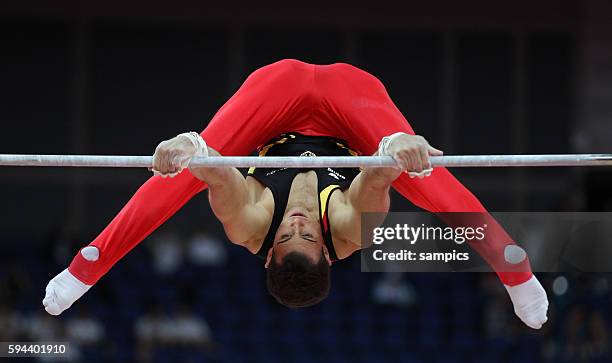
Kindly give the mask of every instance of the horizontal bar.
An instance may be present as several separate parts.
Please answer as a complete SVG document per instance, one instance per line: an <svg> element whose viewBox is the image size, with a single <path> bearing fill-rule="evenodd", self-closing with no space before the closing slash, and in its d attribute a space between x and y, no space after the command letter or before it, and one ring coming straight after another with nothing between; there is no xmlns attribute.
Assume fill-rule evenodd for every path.
<svg viewBox="0 0 612 363"><path fill-rule="evenodd" d="M247 157L224 156L220 157L194 157L190 163L190 167L263 167L267 168L354 167L386 167L396 165L394 160L388 156L358 156L354 157L332 156L304 157ZM612 154L567 154L565 155L468 155L434 156L430 159L433 167L515 167L538 166L612 166ZM116 156L94 155L34 155L0 154L0 166L76 167L152 167L152 156Z"/></svg>

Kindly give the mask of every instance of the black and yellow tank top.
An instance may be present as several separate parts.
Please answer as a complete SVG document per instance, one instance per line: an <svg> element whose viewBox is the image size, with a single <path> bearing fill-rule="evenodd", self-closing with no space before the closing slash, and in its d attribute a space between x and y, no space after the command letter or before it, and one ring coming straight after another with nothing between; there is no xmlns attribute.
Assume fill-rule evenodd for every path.
<svg viewBox="0 0 612 363"><path fill-rule="evenodd" d="M271 225L261 247L256 254L265 260L268 251L273 245L274 238L277 230L282 221L285 212L292 183L297 174L312 170L316 171L318 182L318 193L320 225L324 242L329 252L331 260L334 261L338 259L332 240L331 228L328 216L329 201L334 191L347 189L353 180L361 171L357 168L328 168L250 168L247 175L255 178L271 190L274 200L274 212ZM272 156L301 156L305 157L328 156L357 156L356 152L348 148L345 142L336 138L324 136L307 136L296 133L285 133L273 139L258 149L259 157Z"/></svg>

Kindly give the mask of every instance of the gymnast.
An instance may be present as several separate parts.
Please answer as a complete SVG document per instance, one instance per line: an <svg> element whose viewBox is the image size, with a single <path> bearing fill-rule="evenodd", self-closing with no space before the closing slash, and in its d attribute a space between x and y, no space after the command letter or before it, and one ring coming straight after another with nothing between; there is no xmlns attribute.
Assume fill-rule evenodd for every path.
<svg viewBox="0 0 612 363"><path fill-rule="evenodd" d="M315 305L327 296L330 288L330 268L333 262L346 258L356 251L367 246L361 239L361 212L389 212L389 190L391 186L414 204L431 212L481 212L488 227L487 238L470 244L487 262L496 273L508 292L517 316L529 327L539 329L547 320L548 300L544 289L532 272L527 258L517 261L507 261L507 248L516 246L513 240L487 212L478 199L444 168L430 169L429 157L443 154L414 131L389 97L383 84L371 74L348 64L314 65L295 60L282 60L257 70L249 76L241 87L219 110L202 133L185 133L160 143L155 151L152 171L156 174L141 187L111 222L93 241L78 252L69 266L48 283L43 304L48 313L58 315L68 308L97 282L113 265L198 193L208 188L212 210L223 226L229 240L265 260L268 290L278 302L294 309ZM260 157L273 156L389 155L397 162L397 167L355 169L347 168L291 169L251 168L246 177L233 167L188 168L189 161L195 156L229 156L246 155L257 149Z"/></svg>

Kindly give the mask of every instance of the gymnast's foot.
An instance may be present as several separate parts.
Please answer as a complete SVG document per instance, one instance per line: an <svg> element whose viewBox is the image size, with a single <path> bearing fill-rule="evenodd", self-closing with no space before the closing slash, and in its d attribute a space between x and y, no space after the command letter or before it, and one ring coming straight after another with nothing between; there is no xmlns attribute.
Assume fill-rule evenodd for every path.
<svg viewBox="0 0 612 363"><path fill-rule="evenodd" d="M52 279L49 282L45 290L45 297L42 302L47 312L52 315L58 315L67 309L90 289L92 285L85 284L78 279L67 269L65 269ZM99 252L97 248L92 246L84 247L80 252L86 260L91 261L97 260L99 256Z"/></svg>
<svg viewBox="0 0 612 363"><path fill-rule="evenodd" d="M528 326L534 329L540 329L547 320L548 301L546 292L535 276L532 276L529 280L521 284L513 286L504 285L510 296L516 315Z"/></svg>

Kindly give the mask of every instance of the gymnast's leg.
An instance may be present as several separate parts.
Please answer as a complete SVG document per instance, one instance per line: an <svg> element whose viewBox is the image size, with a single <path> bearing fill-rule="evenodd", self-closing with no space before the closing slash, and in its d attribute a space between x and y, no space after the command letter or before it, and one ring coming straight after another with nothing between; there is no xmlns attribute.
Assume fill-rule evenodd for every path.
<svg viewBox="0 0 612 363"><path fill-rule="evenodd" d="M69 267L49 282L43 304L50 314L57 315L69 307L106 273L114 264L182 207L188 201L207 186L186 170L173 179L154 176L144 183L110 223L90 244L77 253ZM294 130L308 130L308 112L303 112L310 105L307 90L312 84L312 66L296 61L284 60L262 68L251 74L241 87L216 114L202 133L203 137L210 146L224 155L246 155L264 142L281 133Z"/></svg>
<svg viewBox="0 0 612 363"><path fill-rule="evenodd" d="M514 241L496 221L490 216L477 198L444 168L435 168L430 177L423 179L410 179L405 173L394 182L393 187L405 197L418 206L431 212L478 212L479 224L488 224L487 237L482 241L470 244L489 264L509 291L516 313L527 325L538 329L546 320L546 312L548 304L545 291L533 275L527 257L517 263L509 263L504 256L508 246L515 246ZM398 132L414 134L413 130L390 98L381 82L373 76L362 70L346 64L336 64L328 66L318 66L315 78L318 82L317 86L321 99L320 115L330 121L342 126L338 136L347 140L352 147L367 155L374 154L382 137ZM453 224L452 213L440 215L448 223Z"/></svg>

